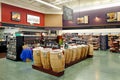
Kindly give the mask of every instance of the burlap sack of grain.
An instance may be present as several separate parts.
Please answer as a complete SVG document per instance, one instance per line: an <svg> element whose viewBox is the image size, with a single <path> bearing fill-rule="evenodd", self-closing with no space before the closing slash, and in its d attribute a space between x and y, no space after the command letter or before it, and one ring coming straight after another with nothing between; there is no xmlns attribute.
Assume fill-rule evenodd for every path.
<svg viewBox="0 0 120 80"><path fill-rule="evenodd" d="M94 49L92 44L87 45L89 46L88 53L88 55L93 55L93 53Z"/></svg>
<svg viewBox="0 0 120 80"><path fill-rule="evenodd" d="M34 48L33 51L33 57L34 65L37 66L42 66L41 57L41 52L39 48Z"/></svg>
<svg viewBox="0 0 120 80"><path fill-rule="evenodd" d="M69 49L65 49L63 50L65 58L65 63L69 63L70 56L70 52L69 54L70 50Z"/></svg>
<svg viewBox="0 0 120 80"><path fill-rule="evenodd" d="M73 57L72 52L72 48L69 48L69 57L67 62L70 63L72 62L72 55Z"/></svg>
<svg viewBox="0 0 120 80"><path fill-rule="evenodd" d="M52 69L54 72L60 72L64 71L65 67L65 58L61 50L54 50L50 52L50 61Z"/></svg>
<svg viewBox="0 0 120 80"><path fill-rule="evenodd" d="M89 48L87 44L85 47L85 53L84 58L86 58L88 54L88 48Z"/></svg>
<svg viewBox="0 0 120 80"><path fill-rule="evenodd" d="M69 46L69 49L71 49L70 53L71 51L71 62L75 61L76 60L77 52L77 47L75 46Z"/></svg>
<svg viewBox="0 0 120 80"><path fill-rule="evenodd" d="M51 49L49 48L45 48L41 50L41 58L42 64L44 69L51 69L50 62L50 53Z"/></svg>
<svg viewBox="0 0 120 80"><path fill-rule="evenodd" d="M77 47L77 58L76 56L77 60L80 60L82 52L82 47L83 46L79 45Z"/></svg>
<svg viewBox="0 0 120 80"><path fill-rule="evenodd" d="M82 59L86 58L84 57L86 49L84 45L82 45L82 50L81 59Z"/></svg>
<svg viewBox="0 0 120 80"><path fill-rule="evenodd" d="M73 46L72 51L72 61L75 61L77 58L77 47L75 46Z"/></svg>

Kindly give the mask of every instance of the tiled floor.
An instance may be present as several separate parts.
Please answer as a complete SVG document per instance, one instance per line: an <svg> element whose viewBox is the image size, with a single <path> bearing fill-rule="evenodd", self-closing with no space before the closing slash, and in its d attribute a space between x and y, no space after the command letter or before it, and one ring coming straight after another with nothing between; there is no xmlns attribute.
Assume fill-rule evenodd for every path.
<svg viewBox="0 0 120 80"><path fill-rule="evenodd" d="M25 62L16 62L9 60L5 58L0 59L0 80L120 80L120 54L116 53L112 53L108 51L95 51L94 53L94 57L92 58L87 59L70 67L65 70L65 74L61 77L56 77L39 71L32 69L32 66L33 62L23 63Z"/></svg>

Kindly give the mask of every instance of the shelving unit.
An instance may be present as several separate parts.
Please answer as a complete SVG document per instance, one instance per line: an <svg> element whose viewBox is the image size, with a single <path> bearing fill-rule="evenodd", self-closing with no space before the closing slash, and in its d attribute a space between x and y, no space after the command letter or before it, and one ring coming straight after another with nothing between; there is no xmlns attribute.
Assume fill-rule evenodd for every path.
<svg viewBox="0 0 120 80"><path fill-rule="evenodd" d="M4 28L0 28L0 41L5 41L4 36Z"/></svg>
<svg viewBox="0 0 120 80"><path fill-rule="evenodd" d="M20 56L22 49L22 45L24 44L23 41L23 36L18 36L16 37L10 36L9 35L7 41L8 39L7 44L8 42L7 46L8 44L7 51L7 56L6 54L7 59L9 59L17 61L17 60L21 60L20 57Z"/></svg>
<svg viewBox="0 0 120 80"><path fill-rule="evenodd" d="M8 48L7 53L6 57L7 55L7 59L10 59L16 61L20 61L21 59L20 60L20 55L22 51L23 48L21 47L25 44L29 45L27 46L31 48L37 47L35 46L37 45L35 44L40 43L41 37L39 36L31 35L33 36L28 35L30 36L26 35L22 35L24 36L8 36L7 43L8 47L6 48Z"/></svg>
<svg viewBox="0 0 120 80"><path fill-rule="evenodd" d="M115 40L119 39L119 35L117 35L109 34L108 37L108 47L110 48L112 44L112 41L117 41Z"/></svg>
<svg viewBox="0 0 120 80"><path fill-rule="evenodd" d="M7 48L6 49L7 44L6 46L6 40L4 34L4 28L0 28L0 52L6 52Z"/></svg>
<svg viewBox="0 0 120 80"><path fill-rule="evenodd" d="M88 43L93 45L94 50L98 50L100 47L100 36L98 35L93 35L88 39Z"/></svg>
<svg viewBox="0 0 120 80"><path fill-rule="evenodd" d="M42 38L43 42L42 40L43 46L44 47L51 48L55 47L53 48L58 48L57 35L46 35L48 36L43 36L43 40Z"/></svg>
<svg viewBox="0 0 120 80"><path fill-rule="evenodd" d="M109 48L110 46L110 51L113 52L117 53L120 52L120 34L116 35L112 35L108 36L112 38L109 40L110 43Z"/></svg>
<svg viewBox="0 0 120 80"><path fill-rule="evenodd" d="M120 49L119 41L114 41L113 44L110 49L111 52L120 52L119 48Z"/></svg>
<svg viewBox="0 0 120 80"><path fill-rule="evenodd" d="M17 61L21 60L20 57L20 55L23 49L22 47L25 45L26 45L30 48L32 49L32 48L40 46L45 47L54 48L58 48L59 47L57 43L56 45L57 41L57 35L42 35L42 33L38 33L38 31L36 35L36 32L27 32L23 31L25 32L17 32L14 34L9 35L7 40L8 46L7 55L7 59L9 59Z"/></svg>

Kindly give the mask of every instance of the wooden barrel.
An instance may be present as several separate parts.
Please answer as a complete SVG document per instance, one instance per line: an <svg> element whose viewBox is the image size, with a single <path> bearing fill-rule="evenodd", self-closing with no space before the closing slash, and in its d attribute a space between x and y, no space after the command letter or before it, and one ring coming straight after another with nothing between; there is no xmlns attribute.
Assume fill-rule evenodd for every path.
<svg viewBox="0 0 120 80"><path fill-rule="evenodd" d="M92 44L87 45L89 46L88 53L88 55L93 55L93 53L94 49Z"/></svg>
<svg viewBox="0 0 120 80"><path fill-rule="evenodd" d="M35 66L41 66L42 67L41 57L41 53L40 49L33 49L33 61Z"/></svg>
<svg viewBox="0 0 120 80"><path fill-rule="evenodd" d="M61 50L54 50L50 52L50 61L52 69L54 72L60 72L64 71L65 67L65 58Z"/></svg>
<svg viewBox="0 0 120 80"><path fill-rule="evenodd" d="M52 49L46 48L45 48L41 50L41 58L42 64L44 69L51 69L50 62L50 50Z"/></svg>
<svg viewBox="0 0 120 80"><path fill-rule="evenodd" d="M83 46L79 45L77 47L77 58L76 56L77 60L80 60L82 51L82 47Z"/></svg>

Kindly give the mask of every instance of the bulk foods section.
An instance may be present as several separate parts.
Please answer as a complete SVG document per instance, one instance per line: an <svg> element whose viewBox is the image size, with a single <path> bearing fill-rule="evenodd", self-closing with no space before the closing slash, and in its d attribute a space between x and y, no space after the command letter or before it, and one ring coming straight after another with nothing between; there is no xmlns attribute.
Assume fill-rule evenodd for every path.
<svg viewBox="0 0 120 80"><path fill-rule="evenodd" d="M115 54L119 54L120 52L120 10L119 6L115 7L105 8L94 10L79 12L74 12L74 10L66 6L63 7L63 14L47 14L38 12L8 4L4 3L0 3L1 16L0 23L0 54L5 52L5 56L6 60L9 60L14 62L14 63L23 61L24 63L27 62L29 63L32 62L34 63L30 66L34 69L49 74L56 76L63 76L67 68L86 60L92 58L94 58L94 52L105 51Z"/></svg>

